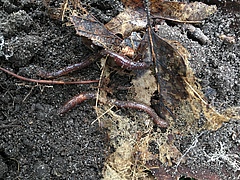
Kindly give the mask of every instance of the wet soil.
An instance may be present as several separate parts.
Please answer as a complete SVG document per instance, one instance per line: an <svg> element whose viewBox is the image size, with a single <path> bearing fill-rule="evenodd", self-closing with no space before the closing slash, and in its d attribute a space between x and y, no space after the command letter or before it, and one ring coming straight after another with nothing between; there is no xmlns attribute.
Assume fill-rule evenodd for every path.
<svg viewBox="0 0 240 180"><path fill-rule="evenodd" d="M1 71L0 73L0 179L101 179L104 162L108 154L108 137L104 129L99 128L98 123L92 123L96 118L93 101L84 102L76 108L62 116L58 115L58 110L68 99L81 92L96 90L97 84L83 85L43 85L21 81ZM61 21L52 19L41 1L16 1L0 0L0 65L20 75L31 78L38 78L37 73L39 68L51 71L82 61L88 55L92 53L83 43L80 37L76 35L74 28L65 26ZM199 27L210 40L208 44L202 45L183 31L181 26L168 24L164 25L163 31L159 32L163 37L180 41L190 52L192 56L190 63L201 83L203 90L209 101L213 105L219 110L234 106L240 106L239 101L240 94L239 89L240 39L240 12L235 9L240 5L237 1L233 1L233 6L218 2L219 10ZM232 120L215 132L202 132L198 135L179 137L176 145L183 154L186 152L186 165L195 171L207 168L224 179L239 179L240 169L240 125L238 120ZM97 1L84 1L91 6L91 12L102 22L106 22L119 13L123 6L116 0ZM64 79L79 79L83 80L98 79L101 74L99 61L82 70L70 74ZM219 38L222 34L233 37L236 42L230 43ZM57 2L50 5L59 6ZM213 5L216 1L210 1Z"/></svg>

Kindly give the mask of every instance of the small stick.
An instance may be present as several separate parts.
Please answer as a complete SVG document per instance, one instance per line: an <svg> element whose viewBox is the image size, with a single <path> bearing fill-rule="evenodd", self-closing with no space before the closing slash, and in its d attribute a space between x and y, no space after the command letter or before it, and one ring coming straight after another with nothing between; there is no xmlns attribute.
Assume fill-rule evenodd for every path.
<svg viewBox="0 0 240 180"><path fill-rule="evenodd" d="M24 81L33 82L41 84L54 84L63 85L68 84L66 85L73 84L86 84L95 83L99 82L99 80L95 80L81 81L63 81L47 80L40 80L28 78L18 75L4 68L0 67L0 71L1 70L19 79Z"/></svg>
<svg viewBox="0 0 240 180"><path fill-rule="evenodd" d="M165 17L159 15L155 15L151 18L154 19L162 19L171 21L181 23L195 24L199 24L203 22L204 21L191 21L187 20L185 21L171 18Z"/></svg>

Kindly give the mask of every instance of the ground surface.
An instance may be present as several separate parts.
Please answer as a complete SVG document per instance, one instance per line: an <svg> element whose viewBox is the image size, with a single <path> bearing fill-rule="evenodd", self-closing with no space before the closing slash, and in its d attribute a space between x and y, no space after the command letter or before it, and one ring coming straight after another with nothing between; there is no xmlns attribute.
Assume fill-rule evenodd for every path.
<svg viewBox="0 0 240 180"><path fill-rule="evenodd" d="M108 138L104 130L99 128L98 123L90 124L97 118L93 108L94 102L87 102L82 104L63 116L59 116L57 111L67 100L78 93L95 89L93 85L56 85L50 86L24 82L0 71L0 179L11 179L15 178L24 179L51 179L101 179L103 164L108 152ZM14 1L0 0L0 65L14 72L27 77L37 78L36 69L40 67L49 70L59 69L66 66L80 61L91 52L84 46L72 27L64 27L60 21L51 19L41 1ZM202 45L189 39L183 34L180 26L165 26L173 30L174 34L167 30L160 33L163 37L180 41L192 54L191 65L197 77L202 80L201 84L205 93L212 105L216 106L218 110L233 106L239 106L239 96L240 32L240 13L235 7L240 5L236 1L233 6L224 6L224 4L218 4L220 8L218 12L212 16L200 27L210 40L210 44ZM239 179L240 169L240 126L239 121L233 120L215 132L204 132L194 136L179 137L176 145L183 154L190 148L186 165L196 171L207 166L213 172L219 175L224 179ZM122 8L121 4L115 1L86 1L91 3L93 14L103 22L110 20ZM70 75L81 80L98 79L100 75L99 64L95 63L89 67ZM235 37L235 44L225 42L218 37L222 34Z"/></svg>

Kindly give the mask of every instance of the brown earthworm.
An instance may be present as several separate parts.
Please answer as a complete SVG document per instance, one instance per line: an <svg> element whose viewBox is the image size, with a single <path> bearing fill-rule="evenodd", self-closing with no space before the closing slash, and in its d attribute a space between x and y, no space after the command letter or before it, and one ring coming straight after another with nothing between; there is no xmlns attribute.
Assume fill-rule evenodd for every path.
<svg viewBox="0 0 240 180"><path fill-rule="evenodd" d="M115 63L119 66L124 69L133 70L145 69L149 67L150 67L150 62L149 64L144 62L136 62L123 55L115 53L109 50L102 50L101 53L103 55L108 55L114 59Z"/></svg>
<svg viewBox="0 0 240 180"><path fill-rule="evenodd" d="M113 104L114 105L121 108L130 108L144 111L145 112L151 116L155 124L159 125L158 126L166 128L169 124L164 119L160 118L154 110L150 107L142 103L139 103L131 101L110 100L109 101L109 98L105 103ZM68 111L72 108L86 100L93 99L97 98L96 97L96 93L94 92L85 92L75 96L64 105L60 110L60 114L62 114ZM98 100L102 102L104 102L100 100L100 99Z"/></svg>
<svg viewBox="0 0 240 180"><path fill-rule="evenodd" d="M164 119L160 118L157 114L152 108L147 105L142 103L138 103L133 101L124 101L114 100L110 100L111 103L118 107L123 108L130 108L144 111L145 112L151 116L155 124L156 124L161 127L165 127L164 128L168 127L169 124Z"/></svg>
<svg viewBox="0 0 240 180"><path fill-rule="evenodd" d="M96 97L96 93L92 92L85 92L80 94L79 94L75 96L70 100L63 105L64 106L60 108L59 113L62 114L66 113L68 111L73 108L77 105L81 103L86 100L95 99Z"/></svg>
<svg viewBox="0 0 240 180"><path fill-rule="evenodd" d="M89 55L91 56L86 57L86 60L80 63L77 63L66 67L60 70L55 72L51 72L49 73L44 71L40 71L38 75L44 78L52 78L61 76L77 70L82 69L88 66L96 60L100 58L101 58L102 55L98 53L94 53L94 54Z"/></svg>

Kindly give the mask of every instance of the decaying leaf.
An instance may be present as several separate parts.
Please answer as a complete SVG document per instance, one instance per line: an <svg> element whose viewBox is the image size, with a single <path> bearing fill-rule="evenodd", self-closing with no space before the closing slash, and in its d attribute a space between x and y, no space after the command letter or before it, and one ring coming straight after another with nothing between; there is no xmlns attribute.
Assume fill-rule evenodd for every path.
<svg viewBox="0 0 240 180"><path fill-rule="evenodd" d="M160 162L161 162L166 165L167 163L167 166L172 166L174 162L175 163L180 159L182 155L180 151L178 150L174 144L163 143L159 148L159 158Z"/></svg>
<svg viewBox="0 0 240 180"><path fill-rule="evenodd" d="M179 43L174 41L170 41L159 37L151 28L148 29L149 43L151 48L152 54L152 58L155 65L155 70L158 87L158 94L152 100L152 105L159 115L161 117L168 120L174 124L178 122L181 124L187 124L191 127L191 131L193 131L192 124L196 124L200 118L202 112L204 114L208 122L205 124L205 128L211 130L215 130L221 127L222 123L227 121L230 119L222 115L217 112L207 103L203 94L200 86L197 82L193 73L189 66L188 59L189 54L187 50ZM184 127L186 132L188 130Z"/></svg>
<svg viewBox="0 0 240 180"><path fill-rule="evenodd" d="M151 12L155 17L160 16L164 18L168 18L173 20L184 21L201 21L207 18L207 17L215 12L216 12L217 8L214 4L210 6L200 2L185 3L177 2L163 2L161 3L156 3L151 5Z"/></svg>
<svg viewBox="0 0 240 180"><path fill-rule="evenodd" d="M111 169L113 170L111 171L115 171L118 176L119 177L124 178L128 178L131 176L131 172L129 172L129 168L132 164L131 159L134 152L134 148L132 146L129 142L124 142L109 158L111 163L109 163L108 168Z"/></svg>
<svg viewBox="0 0 240 180"><path fill-rule="evenodd" d="M144 3L143 2L145 1L141 0L122 0L122 2L126 7L130 7L134 9L141 8L145 7L144 6ZM149 1L152 2L152 0ZM159 0L161 1L163 0Z"/></svg>
<svg viewBox="0 0 240 180"><path fill-rule="evenodd" d="M160 0L149 0L150 4L150 11L153 16L157 18L167 19L169 20L181 22L194 22L198 23L205 19L210 15L216 12L217 8L214 4L210 6L200 2L185 3L181 2L172 2ZM140 0L122 0L123 4L126 6L136 10L143 8L144 8L143 2Z"/></svg>
<svg viewBox="0 0 240 180"><path fill-rule="evenodd" d="M108 49L115 50L117 49L119 45L123 40L109 31L109 30L105 28L105 26L92 16L93 15L87 14L81 17L78 16L73 14L70 18L71 22L73 23L76 30L77 34L81 36L86 37L91 40L95 45Z"/></svg>
<svg viewBox="0 0 240 180"><path fill-rule="evenodd" d="M134 99L140 101L138 102L143 102L148 105L150 106L151 104L151 98L154 93L157 89L157 85L156 80L151 70L148 70L144 71L142 72L144 73L138 74L136 78L133 78L132 83L133 86L132 86L134 93Z"/></svg>
<svg viewBox="0 0 240 180"><path fill-rule="evenodd" d="M212 5L210 6L200 2L187 3L177 2L166 2L155 0L151 0L150 6L151 12L154 18L158 18L175 21L179 22L190 23L199 23L217 10L216 6ZM129 36L133 31L137 31L142 30L146 27L147 23L146 14L142 0L134 0L128 1L123 1L126 7L125 10L118 15L104 26L114 34L121 34L125 38Z"/></svg>
<svg viewBox="0 0 240 180"><path fill-rule="evenodd" d="M154 176L156 180L169 180L178 179L184 176L187 177L195 178L199 180L207 180L205 179L212 180L221 180L222 178L212 172L206 168L207 169L198 169L198 171L194 171L189 168L182 165L180 167L179 166L177 172L175 168L167 167L166 167L157 160L151 160L147 162L146 165L152 173Z"/></svg>
<svg viewBox="0 0 240 180"><path fill-rule="evenodd" d="M116 34L120 34L125 38L127 37L132 33L130 32L142 30L146 27L147 23L146 17L146 13L142 10L137 11L130 8L126 8L124 11L114 18L104 26L113 33Z"/></svg>

